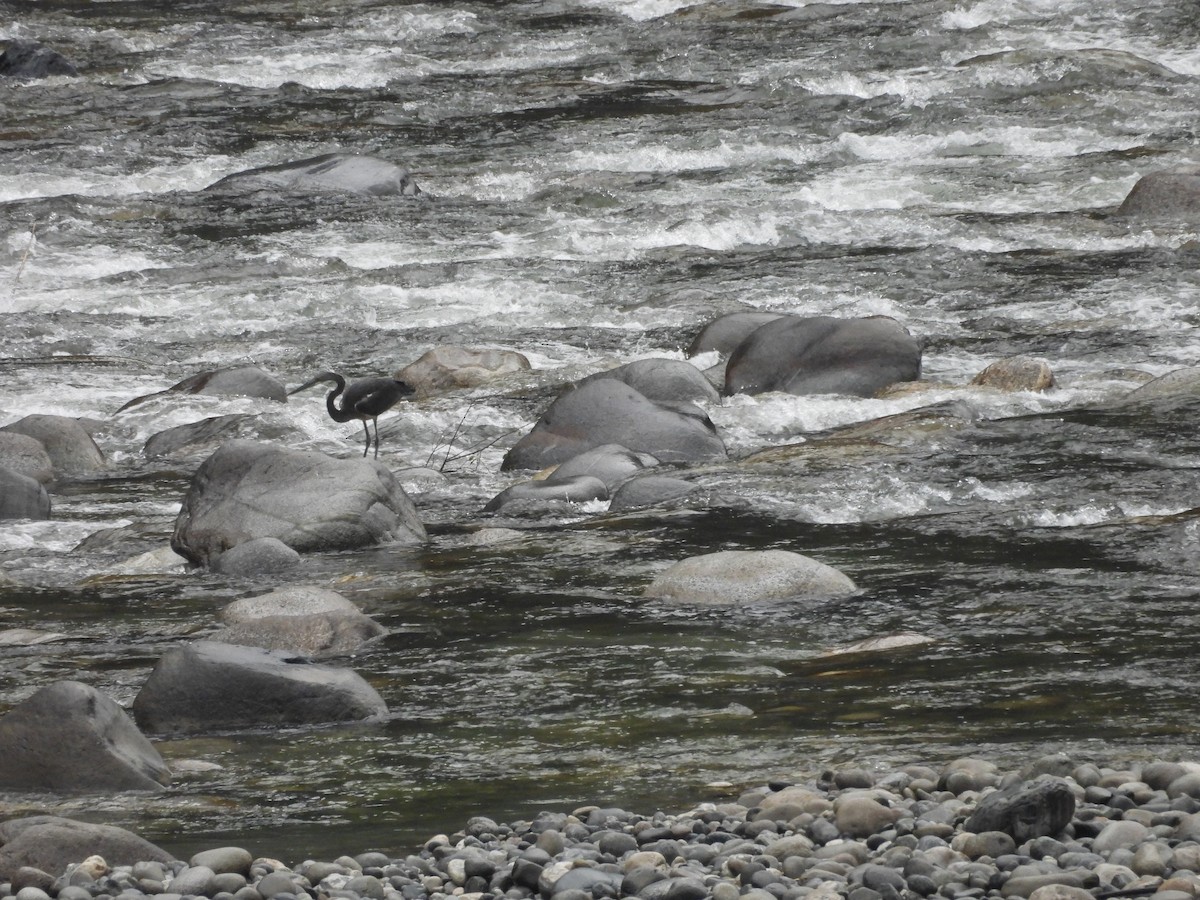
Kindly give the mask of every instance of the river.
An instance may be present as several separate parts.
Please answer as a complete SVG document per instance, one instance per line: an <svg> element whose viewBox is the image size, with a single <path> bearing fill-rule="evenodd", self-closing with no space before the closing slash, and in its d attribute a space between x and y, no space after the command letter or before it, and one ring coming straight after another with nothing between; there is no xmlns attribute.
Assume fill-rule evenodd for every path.
<svg viewBox="0 0 1200 900"><path fill-rule="evenodd" d="M178 774L163 796L0 797L0 815L47 811L125 826L177 853L232 843L293 862L374 848L400 854L480 813L502 821L592 803L669 810L843 765L881 767L978 755L1010 767L1050 751L1099 762L1196 756L1199 410L1195 397L1125 403L1145 379L1197 363L1197 223L1143 224L1110 215L1142 174L1197 163L1200 14L1189 0L981 0L831 3L649 0L399 3L369 0L225 2L0 2L0 41L40 39L78 64L80 75L0 83L0 424L39 412L92 419L109 469L55 486L51 520L0 523L0 626L60 632L63 640L0 651L0 713L55 679L84 680L128 705L163 650L212 628L221 605L281 584L198 573L114 575L119 559L166 544L196 460L146 459L141 446L155 432L210 416L246 412L250 437L341 455L357 454L362 432L327 419L317 391L283 404L192 395L117 409L204 369L252 362L292 386L329 367L356 377L393 372L439 344L518 350L534 368L520 379L416 401L384 419L383 461L445 470L407 487L431 533L429 547L325 554L304 560L303 580L339 589L392 632L347 662L387 699L389 720L361 727L229 734L155 742ZM499 464L563 382L637 358L678 358L706 320L741 309L841 316L893 315L924 342L923 390L874 399L770 395L729 397L707 409L734 461L711 471L703 504L612 515L601 502L511 516L482 514L485 502L519 477ZM699 612L645 603L643 588L668 563L714 549L794 549L843 570L860 590L824 605ZM335 151L378 155L409 168L426 198L252 196L239 203L200 190L230 172ZM987 364L1017 354L1045 358L1057 378L1051 391L1005 393L966 386ZM922 647L829 667L818 656L832 646L906 632L924 636ZM912 411L921 417L877 440L832 440L857 424ZM475 546L464 535L487 524L526 529L518 543ZM817 450L771 463L736 464L753 452L807 441Z"/></svg>

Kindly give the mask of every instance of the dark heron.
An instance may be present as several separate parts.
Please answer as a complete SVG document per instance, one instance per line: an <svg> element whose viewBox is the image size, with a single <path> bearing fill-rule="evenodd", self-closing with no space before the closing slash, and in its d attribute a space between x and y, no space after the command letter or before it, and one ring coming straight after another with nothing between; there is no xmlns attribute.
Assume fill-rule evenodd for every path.
<svg viewBox="0 0 1200 900"><path fill-rule="evenodd" d="M289 396L308 389L322 382L332 382L336 386L326 395L326 405L328 413L335 422L344 423L356 419L363 421L366 440L364 459L371 447L371 436L368 419L375 423L375 458L379 457L378 416L390 409L402 398L414 393L414 388L403 381L386 377L355 380L348 384L342 375L332 372L323 372L303 385L289 392ZM340 406L335 403L340 394L341 398Z"/></svg>

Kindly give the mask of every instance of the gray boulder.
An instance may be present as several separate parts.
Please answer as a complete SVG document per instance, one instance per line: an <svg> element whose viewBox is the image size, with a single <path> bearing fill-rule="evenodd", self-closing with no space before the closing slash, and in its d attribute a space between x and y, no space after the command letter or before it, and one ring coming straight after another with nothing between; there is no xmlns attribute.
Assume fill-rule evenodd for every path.
<svg viewBox="0 0 1200 900"><path fill-rule="evenodd" d="M25 435L40 442L48 455L56 474L87 475L106 469L106 459L90 434L77 419L55 415L28 415L16 422L3 426L0 431Z"/></svg>
<svg viewBox="0 0 1200 900"><path fill-rule="evenodd" d="M135 790L160 790L170 779L169 770L156 750L117 703L95 689L75 681L61 681L43 688L0 719L0 789L71 794Z"/></svg>
<svg viewBox="0 0 1200 900"><path fill-rule="evenodd" d="M559 483L585 475L600 479L610 490L633 475L658 465L658 460L650 454L635 452L620 444L604 444L575 456L557 466L545 480L550 483Z"/></svg>
<svg viewBox="0 0 1200 900"><path fill-rule="evenodd" d="M659 505L680 499L696 491L698 487L695 483L671 476L648 474L629 479L621 484L612 495L609 507L609 512L618 512Z"/></svg>
<svg viewBox="0 0 1200 900"><path fill-rule="evenodd" d="M532 369L526 356L514 351L494 349L478 349L441 345L428 351L415 361L396 373L394 377L412 386L419 395L440 391L473 387L490 382L502 377Z"/></svg>
<svg viewBox="0 0 1200 900"><path fill-rule="evenodd" d="M1024 356L1014 356L999 360L989 365L971 380L971 385L986 387L1008 392L1023 391L1043 392L1053 389L1056 385L1052 370L1046 360Z"/></svg>
<svg viewBox="0 0 1200 900"><path fill-rule="evenodd" d="M154 733L197 733L233 729L358 721L385 714L388 710L382 698L360 675L348 669L312 663L294 653L206 641L170 649L158 661L133 703L133 714L140 727Z"/></svg>
<svg viewBox="0 0 1200 900"><path fill-rule="evenodd" d="M360 649L364 643L387 633L385 628L362 612L348 600L335 592L312 586L285 587L268 594L236 601L222 610L221 617L228 627L210 636L210 640L269 649L288 650L311 656L323 656L352 653Z"/></svg>
<svg viewBox="0 0 1200 900"><path fill-rule="evenodd" d="M38 480L16 471L0 466L0 520L9 519L24 519L43 520L50 517L51 507L49 496L45 488Z"/></svg>
<svg viewBox="0 0 1200 900"><path fill-rule="evenodd" d="M78 74L77 68L62 54L37 42L17 40L9 42L0 58L0 76L29 79L42 78L59 75L73 76Z"/></svg>
<svg viewBox="0 0 1200 900"><path fill-rule="evenodd" d="M131 832L119 827L86 823L56 816L42 815L8 820L0 823L0 881L10 880L22 866L34 868L55 876L64 875L68 867L92 856L101 856L109 866L131 866L139 862L171 863L175 860L171 854Z"/></svg>
<svg viewBox="0 0 1200 900"><path fill-rule="evenodd" d="M729 395L740 393L754 394L775 391L797 394L836 394L869 397L894 383L917 380L921 370L921 347L909 332L894 319L883 316L849 319L785 316L762 325L746 338L731 354L726 370L725 393Z"/></svg>
<svg viewBox="0 0 1200 900"><path fill-rule="evenodd" d="M273 537L299 552L351 549L391 541L419 544L427 538L414 506L390 470L376 461L361 458L337 459L318 452L289 450L250 441L234 440L224 445L199 467L184 498L171 541L172 548L195 565L206 565L231 548L256 538Z"/></svg>
<svg viewBox="0 0 1200 900"><path fill-rule="evenodd" d="M742 342L761 326L783 317L784 314L769 312L749 311L723 315L705 325L687 348L686 355L692 357L714 350L727 358Z"/></svg>
<svg viewBox="0 0 1200 900"><path fill-rule="evenodd" d="M1017 784L998 790L984 796L964 825L964 830L975 833L990 832L1003 832L1009 835L1019 844L1036 837L1059 835L1072 820L1076 807L1075 794L1066 782L1057 778Z"/></svg>
<svg viewBox="0 0 1200 900"><path fill-rule="evenodd" d="M757 602L818 600L848 595L856 590L854 583L838 570L798 553L781 550L759 551L722 551L684 559L660 573L643 593L647 598L695 605L732 607Z"/></svg>
<svg viewBox="0 0 1200 900"><path fill-rule="evenodd" d="M654 402L622 382L607 377L568 387L550 406L528 434L515 444L505 456L502 469L540 469L561 463L583 452L605 444L618 443L636 453L648 454L664 463L703 461L724 458L727 450L712 423L700 409L690 404L664 404Z"/></svg>
<svg viewBox="0 0 1200 900"><path fill-rule="evenodd" d="M263 537L244 542L222 553L213 560L210 567L214 573L238 576L247 576L277 573L289 570L300 564L301 560L300 554L275 537Z"/></svg>
<svg viewBox="0 0 1200 900"><path fill-rule="evenodd" d="M570 502L575 503L608 499L609 490L606 484L598 478L588 475L579 475L568 478L560 479L552 482L548 479L523 482L509 487L491 499L483 508L483 512L496 512L518 501L539 505L556 502Z"/></svg>
<svg viewBox="0 0 1200 900"><path fill-rule="evenodd" d="M153 398L166 396L175 393L211 395L215 396L261 398L286 404L288 393L284 385L264 370L254 366L235 366L202 372L184 379L166 390L140 396L129 401L116 411L120 413Z"/></svg>
<svg viewBox="0 0 1200 900"><path fill-rule="evenodd" d="M231 414L206 418L200 421L173 427L152 435L143 446L143 455L149 458L172 457L206 453L210 454L226 441L242 436L243 425L256 417L250 414Z"/></svg>
<svg viewBox="0 0 1200 900"><path fill-rule="evenodd" d="M35 480L42 484L50 483L54 477L54 468L50 457L42 443L35 438L15 432L0 430L0 467Z"/></svg>
<svg viewBox="0 0 1200 900"><path fill-rule="evenodd" d="M1200 394L1200 367L1185 367L1170 371L1149 381L1130 391L1123 399L1129 402L1149 402L1193 397Z"/></svg>
<svg viewBox="0 0 1200 900"><path fill-rule="evenodd" d="M589 376L581 380L580 384L603 378L611 378L626 384L650 400L663 403L685 402L692 403L719 403L720 394L698 368L687 362L679 360L654 358L639 360Z"/></svg>
<svg viewBox="0 0 1200 900"><path fill-rule="evenodd" d="M1116 216L1146 219L1167 219L1184 223L1200 221L1200 170L1185 169L1176 171L1155 172L1145 175L1136 182L1116 212Z"/></svg>
<svg viewBox="0 0 1200 900"><path fill-rule="evenodd" d="M279 190L304 193L337 192L381 196L416 196L423 193L407 170L381 158L341 153L331 153L284 163L254 168L229 175L209 186L206 190L233 191Z"/></svg>

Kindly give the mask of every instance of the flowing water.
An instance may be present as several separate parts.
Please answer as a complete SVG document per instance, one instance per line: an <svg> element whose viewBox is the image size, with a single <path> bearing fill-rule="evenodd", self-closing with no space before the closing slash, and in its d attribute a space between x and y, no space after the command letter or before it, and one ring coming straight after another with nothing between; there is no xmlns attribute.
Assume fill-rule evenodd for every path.
<svg viewBox="0 0 1200 900"><path fill-rule="evenodd" d="M1197 363L1197 223L1139 224L1110 216L1140 174L1197 163L1200 16L1192 0L700 3L659 0L391 3L374 0L248 0L226 3L0 2L0 39L40 39L78 63L80 76L0 84L0 423L38 412L89 418L111 465L103 475L58 484L49 522L0 522L0 627L59 631L62 641L0 651L0 712L56 679L81 679L127 705L164 649L212 628L220 606L287 581L194 574L113 575L116 561L166 543L196 460L145 459L141 446L154 433L208 416L246 412L248 437L351 457L362 433L328 420L316 391L286 403L179 395L114 414L124 403L212 367L252 362L292 386L327 367L358 377L393 372L440 343L519 350L535 368L517 380L422 400L385 419L383 460L395 469L429 463L445 474L407 484L432 537L428 547L317 555L287 577L338 588L392 632L350 661L388 700L389 720L360 727L215 735L157 743L178 776L162 797L0 797L2 814L48 811L124 825L177 852L231 842L290 860L377 848L400 853L480 812L503 821L594 801L643 810L684 807L771 778L797 778L835 765L883 766L975 754L1013 765L1045 751L1104 761L1196 755L1199 401L1121 402L1145 378ZM897 318L924 342L924 391L876 399L735 396L709 408L732 459L703 473L704 503L610 515L602 503L492 517L480 508L518 476L499 471L504 451L533 423L560 384L623 361L682 353L705 320L736 309ZM794 549L842 569L860 591L826 604L701 612L646 604L641 592L657 572L686 555L733 549ZM430 198L216 196L199 190L233 171L339 150L383 156L409 168ZM964 387L988 363L1018 353L1047 359L1058 380L1054 391L1006 393ZM906 631L929 639L921 649L823 664L824 649ZM522 541L478 547L464 537L485 524L526 529ZM853 425L922 409L884 431ZM804 449L744 463L750 453L805 442Z"/></svg>

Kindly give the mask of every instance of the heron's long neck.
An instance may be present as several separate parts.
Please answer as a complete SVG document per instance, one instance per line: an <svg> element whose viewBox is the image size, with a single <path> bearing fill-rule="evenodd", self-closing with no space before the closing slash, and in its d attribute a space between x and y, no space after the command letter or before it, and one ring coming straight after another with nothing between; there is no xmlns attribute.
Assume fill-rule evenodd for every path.
<svg viewBox="0 0 1200 900"><path fill-rule="evenodd" d="M352 413L336 405L335 401L345 388L344 382L339 382L336 387L327 394L326 401L327 409L328 413L333 420L340 423L349 422L354 416Z"/></svg>

